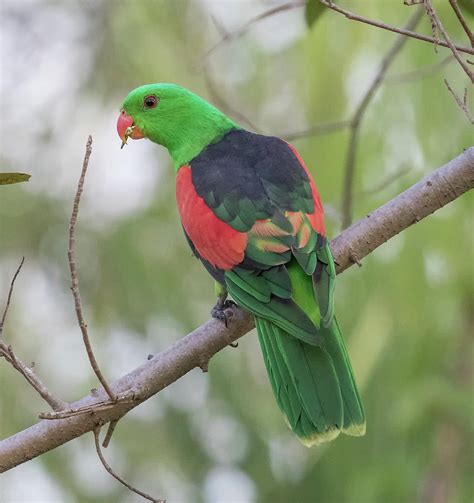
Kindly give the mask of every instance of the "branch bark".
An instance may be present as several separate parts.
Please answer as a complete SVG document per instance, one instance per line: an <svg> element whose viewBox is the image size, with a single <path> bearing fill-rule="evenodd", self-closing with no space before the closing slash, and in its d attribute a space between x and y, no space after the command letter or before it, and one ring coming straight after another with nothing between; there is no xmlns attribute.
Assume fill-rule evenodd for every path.
<svg viewBox="0 0 474 503"><path fill-rule="evenodd" d="M120 399L115 403L111 402L103 389L72 404L76 408L88 407L99 404L104 404L99 410L56 420L44 420L0 442L0 472L6 471L95 429L105 423L118 420L130 410L157 393L193 369L207 363L213 355L251 330L254 325L251 314L236 308L228 329L218 320L209 321L146 363L111 384L112 391ZM403 230L459 197L474 186L474 146L461 154L343 232L330 243L337 265L337 272L340 273L369 254L379 246Z"/></svg>

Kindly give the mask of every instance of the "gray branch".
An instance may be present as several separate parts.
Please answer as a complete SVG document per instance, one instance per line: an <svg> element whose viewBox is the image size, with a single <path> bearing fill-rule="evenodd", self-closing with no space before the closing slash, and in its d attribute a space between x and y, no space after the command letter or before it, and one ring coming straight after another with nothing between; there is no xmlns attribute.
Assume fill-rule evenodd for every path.
<svg viewBox="0 0 474 503"><path fill-rule="evenodd" d="M130 410L157 393L196 367L206 368L209 359L216 353L251 330L254 325L251 315L237 308L228 329L219 321L212 319L141 366L111 384L111 388L119 400L115 403L111 402L102 388L93 396L85 397L71 405L78 413L62 419L46 419L0 442L0 473L8 470L93 430L103 424L120 419ZM474 187L474 147L472 147L410 188L347 229L332 241L331 245L339 273L361 260L393 236L454 200Z"/></svg>

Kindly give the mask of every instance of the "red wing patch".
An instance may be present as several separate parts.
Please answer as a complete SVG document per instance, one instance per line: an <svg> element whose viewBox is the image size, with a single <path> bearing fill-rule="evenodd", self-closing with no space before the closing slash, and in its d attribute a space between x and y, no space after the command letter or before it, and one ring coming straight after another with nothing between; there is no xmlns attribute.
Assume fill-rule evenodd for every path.
<svg viewBox="0 0 474 503"><path fill-rule="evenodd" d="M224 222L220 220L206 204L203 198L198 195L193 184L190 166L182 166L178 172L176 182L176 193L178 209L184 229L201 257L219 269L228 270L243 261L247 240L247 234L237 231Z"/></svg>
<svg viewBox="0 0 474 503"><path fill-rule="evenodd" d="M289 147L293 152L300 164L307 174L309 179L313 197L314 203L314 212L311 214L307 214L308 219L311 225L316 232L324 237L326 235L324 221L324 212L320 197L315 185L314 181L310 173L301 157L296 149L292 145L288 143Z"/></svg>

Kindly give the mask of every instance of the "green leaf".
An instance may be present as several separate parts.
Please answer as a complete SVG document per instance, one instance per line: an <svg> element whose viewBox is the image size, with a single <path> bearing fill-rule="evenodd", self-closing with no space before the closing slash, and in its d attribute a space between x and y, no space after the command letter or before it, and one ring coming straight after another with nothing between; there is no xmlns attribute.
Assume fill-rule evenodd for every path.
<svg viewBox="0 0 474 503"><path fill-rule="evenodd" d="M0 185L5 185L19 183L28 181L31 177L31 175L24 173L0 173Z"/></svg>
<svg viewBox="0 0 474 503"><path fill-rule="evenodd" d="M308 0L306 4L305 11L305 17L308 28L311 28L315 23L321 16L326 9L326 7L317 0Z"/></svg>

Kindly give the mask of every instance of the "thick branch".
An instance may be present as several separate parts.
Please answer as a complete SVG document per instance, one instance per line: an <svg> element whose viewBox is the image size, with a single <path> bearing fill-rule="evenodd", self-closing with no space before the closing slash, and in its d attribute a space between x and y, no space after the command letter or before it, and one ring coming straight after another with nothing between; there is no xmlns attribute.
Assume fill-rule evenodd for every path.
<svg viewBox="0 0 474 503"><path fill-rule="evenodd" d="M411 225L416 223L455 199L474 187L474 147L470 147L465 152L434 172L427 176L398 196L354 224L343 232L332 241L331 246L338 268L338 273L343 271L390 239Z"/></svg>
<svg viewBox="0 0 474 503"><path fill-rule="evenodd" d="M119 419L131 409L160 391L196 367L202 366L216 353L252 329L254 325L251 315L236 308L228 330L220 321L211 320L125 376L111 384L112 389L119 399L117 403L111 403L103 389L94 396L88 396L75 403L72 407L83 407L104 402L104 407L97 411L56 420L44 420L0 442L0 473L53 449L96 428L102 424ZM369 254L383 243L406 228L442 207L474 187L474 146L463 153L401 194L349 228L330 243L340 273Z"/></svg>

